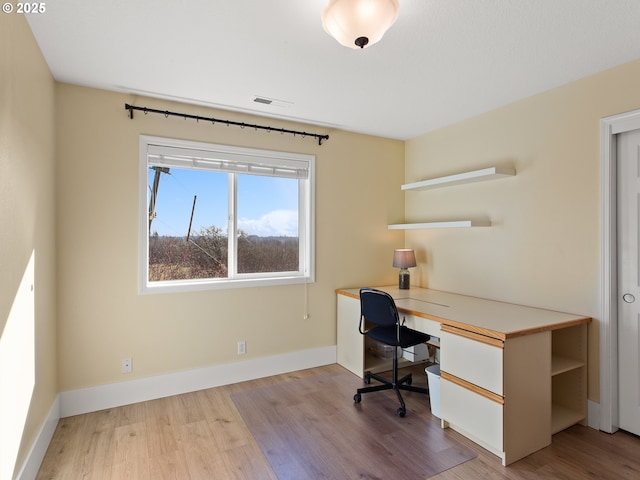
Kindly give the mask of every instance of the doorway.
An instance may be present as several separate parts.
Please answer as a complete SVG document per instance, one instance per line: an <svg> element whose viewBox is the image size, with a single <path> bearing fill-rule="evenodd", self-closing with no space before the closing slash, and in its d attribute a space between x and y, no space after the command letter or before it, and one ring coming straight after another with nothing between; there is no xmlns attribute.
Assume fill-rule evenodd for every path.
<svg viewBox="0 0 640 480"><path fill-rule="evenodd" d="M640 225L640 145L640 129L617 134L616 142L617 184L617 224L618 313L618 370L619 374L618 397L618 427L640 436L640 375L639 352L640 338L639 334L640 302L640 262L638 233Z"/></svg>
<svg viewBox="0 0 640 480"><path fill-rule="evenodd" d="M618 136L640 129L640 110L601 119L601 259L600 346L600 430L612 433L620 427L620 386L618 380L620 371L618 338L619 332L618 313L624 313L624 301L619 302L624 291L619 294L618 267L618 210L617 206L618 184ZM640 295L635 295L639 303Z"/></svg>

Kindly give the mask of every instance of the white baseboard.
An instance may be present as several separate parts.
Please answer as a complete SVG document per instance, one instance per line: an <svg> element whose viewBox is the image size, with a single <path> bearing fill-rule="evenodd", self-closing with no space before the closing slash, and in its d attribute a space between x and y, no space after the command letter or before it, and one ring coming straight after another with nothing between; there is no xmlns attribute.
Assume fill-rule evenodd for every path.
<svg viewBox="0 0 640 480"><path fill-rule="evenodd" d="M25 462L16 478L19 480L31 480L35 479L55 431L57 425L60 418L60 397L58 394L43 424L29 453Z"/></svg>
<svg viewBox="0 0 640 480"><path fill-rule="evenodd" d="M331 346L225 364L188 371L145 378L60 393L60 417L66 417L164 397L186 393L229 384L336 363L336 345Z"/></svg>

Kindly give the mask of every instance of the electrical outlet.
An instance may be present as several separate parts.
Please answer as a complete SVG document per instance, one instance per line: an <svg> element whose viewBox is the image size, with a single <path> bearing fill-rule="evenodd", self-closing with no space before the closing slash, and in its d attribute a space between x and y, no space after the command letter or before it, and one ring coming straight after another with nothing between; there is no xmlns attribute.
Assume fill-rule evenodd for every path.
<svg viewBox="0 0 640 480"><path fill-rule="evenodd" d="M132 358L123 358L121 361L121 372L125 374L131 373L132 371Z"/></svg>
<svg viewBox="0 0 640 480"><path fill-rule="evenodd" d="M244 340L239 340L237 346L237 353L238 355L242 355L246 354L246 341Z"/></svg>

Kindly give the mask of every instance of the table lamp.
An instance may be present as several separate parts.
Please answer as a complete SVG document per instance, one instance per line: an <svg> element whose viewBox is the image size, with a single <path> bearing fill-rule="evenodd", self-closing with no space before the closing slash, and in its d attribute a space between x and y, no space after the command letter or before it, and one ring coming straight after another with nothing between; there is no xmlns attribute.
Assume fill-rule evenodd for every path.
<svg viewBox="0 0 640 480"><path fill-rule="evenodd" d="M410 274L408 268L417 266L414 249L395 249L393 259L393 267L400 268L399 279L399 289L410 289Z"/></svg>

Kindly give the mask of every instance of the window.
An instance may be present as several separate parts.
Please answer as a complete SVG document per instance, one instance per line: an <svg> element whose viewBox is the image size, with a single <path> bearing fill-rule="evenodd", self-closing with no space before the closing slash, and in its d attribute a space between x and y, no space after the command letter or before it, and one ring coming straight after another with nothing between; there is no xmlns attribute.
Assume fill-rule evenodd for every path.
<svg viewBox="0 0 640 480"><path fill-rule="evenodd" d="M313 226L314 156L141 136L140 141L140 244L139 284L141 293L171 292L312 282L314 278Z"/></svg>

